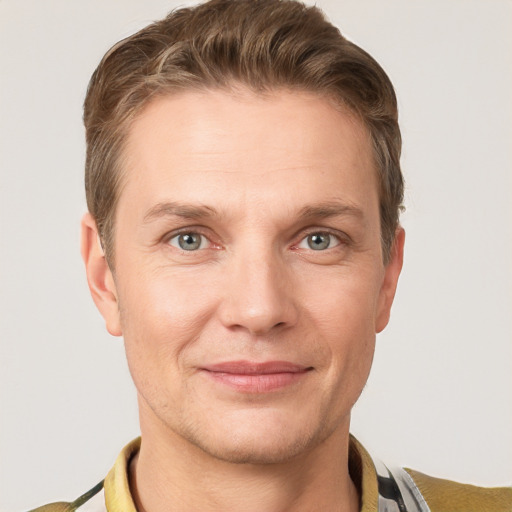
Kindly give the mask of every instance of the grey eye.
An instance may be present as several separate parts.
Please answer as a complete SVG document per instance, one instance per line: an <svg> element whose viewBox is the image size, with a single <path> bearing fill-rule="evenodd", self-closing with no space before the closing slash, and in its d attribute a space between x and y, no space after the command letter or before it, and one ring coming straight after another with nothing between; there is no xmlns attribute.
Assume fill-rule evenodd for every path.
<svg viewBox="0 0 512 512"><path fill-rule="evenodd" d="M328 233L322 232L312 233L306 237L304 241L300 244L302 245L306 242L308 248L317 251L321 251L329 248L339 243L334 236Z"/></svg>
<svg viewBox="0 0 512 512"><path fill-rule="evenodd" d="M191 232L189 233L182 233L175 236L170 239L169 242L170 245L181 249L185 251L195 251L204 247L205 242L206 238L198 233Z"/></svg>

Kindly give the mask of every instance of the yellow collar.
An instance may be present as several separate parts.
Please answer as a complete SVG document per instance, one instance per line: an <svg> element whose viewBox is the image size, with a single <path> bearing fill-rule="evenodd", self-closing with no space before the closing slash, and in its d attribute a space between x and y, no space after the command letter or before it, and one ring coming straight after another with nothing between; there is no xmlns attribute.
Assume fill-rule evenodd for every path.
<svg viewBox="0 0 512 512"><path fill-rule="evenodd" d="M117 458L113 467L109 472L104 482L105 500L106 507L109 512L137 512L131 493L129 483L129 464L133 456L137 454L140 448L141 439L140 436L125 446Z"/></svg>

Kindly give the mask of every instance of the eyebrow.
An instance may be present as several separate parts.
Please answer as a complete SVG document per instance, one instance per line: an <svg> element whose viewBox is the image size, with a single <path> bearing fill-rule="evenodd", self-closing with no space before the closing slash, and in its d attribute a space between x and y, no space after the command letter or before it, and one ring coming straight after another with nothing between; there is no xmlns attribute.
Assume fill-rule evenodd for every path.
<svg viewBox="0 0 512 512"><path fill-rule="evenodd" d="M174 216L192 220L217 216L218 212L212 207L200 204L196 205L185 204L177 202L166 202L164 203L159 203L147 211L143 218L144 224L160 218Z"/></svg>
<svg viewBox="0 0 512 512"><path fill-rule="evenodd" d="M160 218L171 217L180 217L185 219L194 220L219 216L219 212L214 208L210 206L201 204L194 205L176 202L164 202L157 204L146 212L143 219L143 223L149 223ZM364 218L363 210L356 206L336 201L330 201L306 206L299 210L298 217L301 220L322 219L340 216L353 216L359 218Z"/></svg>
<svg viewBox="0 0 512 512"><path fill-rule="evenodd" d="M353 216L359 218L363 218L364 216L363 210L355 205L345 203L336 201L331 201L303 207L299 212L299 218L304 220L315 219L322 219L340 216Z"/></svg>

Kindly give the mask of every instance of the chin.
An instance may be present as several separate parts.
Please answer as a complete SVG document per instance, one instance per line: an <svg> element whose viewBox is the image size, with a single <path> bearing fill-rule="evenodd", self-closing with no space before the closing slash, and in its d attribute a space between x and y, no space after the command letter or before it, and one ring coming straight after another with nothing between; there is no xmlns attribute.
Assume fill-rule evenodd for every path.
<svg viewBox="0 0 512 512"><path fill-rule="evenodd" d="M310 451L322 443L332 433L323 428L313 428L304 424L295 425L277 422L254 421L250 423L239 423L237 427L226 429L226 425L213 424L207 429L186 429L180 433L187 441L215 459L234 464L243 464L264 465L286 463Z"/></svg>
<svg viewBox="0 0 512 512"><path fill-rule="evenodd" d="M242 464L265 465L285 463L296 458L310 448L310 443L305 440L301 439L285 444L277 442L274 438L271 443L267 442L231 439L229 443L215 443L209 444L196 440L190 440L199 448L204 452L218 460L234 464Z"/></svg>

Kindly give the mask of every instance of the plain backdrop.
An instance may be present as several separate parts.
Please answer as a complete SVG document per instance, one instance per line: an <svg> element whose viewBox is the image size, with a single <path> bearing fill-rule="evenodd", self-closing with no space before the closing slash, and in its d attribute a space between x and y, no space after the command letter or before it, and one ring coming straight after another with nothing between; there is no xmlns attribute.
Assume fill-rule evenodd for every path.
<svg viewBox="0 0 512 512"><path fill-rule="evenodd" d="M503 0L326 0L317 2L346 35L375 56L389 74L397 89L404 140L403 165L407 186L404 225L407 231L406 260L390 325L379 338L372 376L353 414L353 432L373 454L391 465L406 465L437 476L484 485L512 484L512 31L512 2ZM25 510L52 500L72 500L105 476L121 447L139 433L134 389L128 373L121 339L109 337L89 295L79 253L79 220L85 209L83 186L84 147L81 108L88 80L104 52L115 42L161 16L179 3L161 0L0 0L0 511Z"/></svg>

